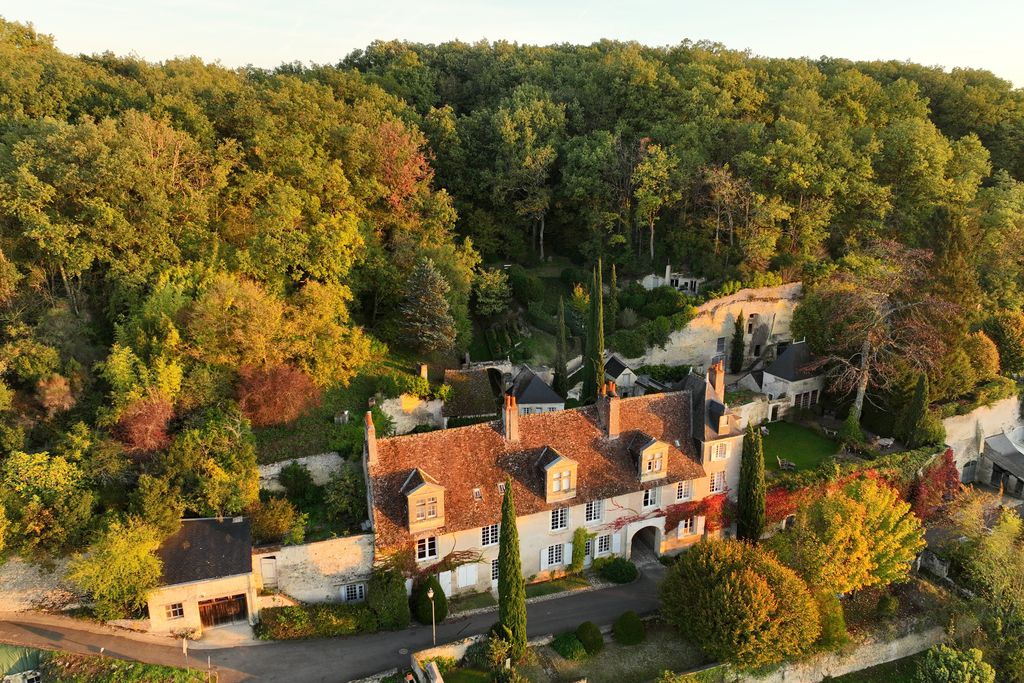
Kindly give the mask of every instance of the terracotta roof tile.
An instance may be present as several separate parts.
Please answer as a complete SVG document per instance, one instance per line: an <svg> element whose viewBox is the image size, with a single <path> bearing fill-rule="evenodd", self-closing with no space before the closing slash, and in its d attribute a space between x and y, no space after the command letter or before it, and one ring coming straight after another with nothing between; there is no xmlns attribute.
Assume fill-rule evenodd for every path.
<svg viewBox="0 0 1024 683"><path fill-rule="evenodd" d="M508 476L512 478L518 515L528 515L568 503L545 503L543 475L537 461L545 446L578 463L577 497L567 504L576 505L652 487L707 476L694 456L690 428L690 396L686 391L620 399L621 434L618 439L608 439L598 422L595 406L519 417L521 440L513 444L502 438L500 421L378 440L378 460L369 469L374 505L373 515L377 548L385 551L409 546L413 538L407 530L407 501L400 488L416 467L430 473L445 490L445 525L428 533L438 535L476 528L499 522L502 497L497 485ZM642 485L628 447L640 431L669 444L669 464L666 478ZM481 500L474 499L474 488L482 490Z"/></svg>

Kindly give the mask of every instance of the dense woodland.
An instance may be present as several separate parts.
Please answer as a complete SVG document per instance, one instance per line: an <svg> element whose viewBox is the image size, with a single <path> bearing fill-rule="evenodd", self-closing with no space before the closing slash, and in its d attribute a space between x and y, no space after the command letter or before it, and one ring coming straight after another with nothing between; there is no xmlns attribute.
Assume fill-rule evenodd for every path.
<svg viewBox="0 0 1024 683"><path fill-rule="evenodd" d="M373 363L430 356L452 361L473 342L474 324L509 309L509 284L498 263L533 268L556 256L583 274L565 309L584 319L590 269L600 257L613 286L603 305L619 305L614 280L662 270L667 261L708 278L713 288L803 280L811 292L798 324L828 365L837 393L899 412L924 377L924 404L967 400L1002 373L1024 371L1024 93L985 71L939 69L911 64L765 59L704 42L661 49L608 41L588 46L376 43L331 65L228 69L192 58L156 64L112 54L70 57L28 26L0 21L0 512L0 538L12 550L43 558L80 548L98 532L173 529L178 515L238 513L258 505L255 430L287 424ZM531 291L512 274L513 306L527 307ZM671 305L650 314L671 326L683 323ZM629 326L629 316L605 310L605 326ZM872 339L870 367L860 362L860 338ZM643 295L623 287L638 309Z"/></svg>

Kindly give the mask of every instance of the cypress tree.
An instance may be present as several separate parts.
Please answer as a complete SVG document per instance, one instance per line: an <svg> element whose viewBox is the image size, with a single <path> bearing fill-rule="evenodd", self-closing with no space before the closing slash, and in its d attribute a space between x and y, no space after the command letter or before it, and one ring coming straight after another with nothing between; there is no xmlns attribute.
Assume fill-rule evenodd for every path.
<svg viewBox="0 0 1024 683"><path fill-rule="evenodd" d="M604 382L604 364L603 297L603 284L601 272L601 263L600 258L593 272L590 299L590 304L586 345L583 361L584 365L583 386L581 401L586 402L592 402L596 400L599 385Z"/></svg>
<svg viewBox="0 0 1024 683"><path fill-rule="evenodd" d="M735 374L741 372L744 356L744 324L745 320L742 310L734 323L734 332L731 344L730 365L730 371Z"/></svg>
<svg viewBox="0 0 1024 683"><path fill-rule="evenodd" d="M903 422L903 434L907 447L914 448L920 446L923 433L923 429L928 413L928 406L930 402L928 379L926 374L922 373L918 376L917 384L912 398L905 412Z"/></svg>
<svg viewBox="0 0 1024 683"><path fill-rule="evenodd" d="M516 514L511 477L506 479L499 538L499 564L498 587L499 625L506 631L511 643L511 655L514 660L521 660L525 655L527 647L527 619L525 585L522 573L519 538L516 522Z"/></svg>
<svg viewBox="0 0 1024 683"><path fill-rule="evenodd" d="M743 446L738 498L737 538L755 542L759 540L766 526L766 493L763 445L760 431L751 423L747 428Z"/></svg>
<svg viewBox="0 0 1024 683"><path fill-rule="evenodd" d="M612 264L611 269L611 276L609 292L609 296L606 308L606 317L605 331L609 334L614 333L617 322L617 317L619 309L616 265Z"/></svg>
<svg viewBox="0 0 1024 683"><path fill-rule="evenodd" d="M567 339L567 333L565 321L564 300L560 297L559 301L557 325L555 370L554 389L562 398L566 397L568 388L567 365L568 350Z"/></svg>

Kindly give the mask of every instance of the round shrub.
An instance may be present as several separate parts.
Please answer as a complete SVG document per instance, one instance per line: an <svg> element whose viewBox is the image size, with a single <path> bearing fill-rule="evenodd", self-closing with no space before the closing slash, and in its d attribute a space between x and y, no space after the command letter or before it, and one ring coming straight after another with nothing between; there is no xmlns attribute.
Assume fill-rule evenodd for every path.
<svg viewBox="0 0 1024 683"><path fill-rule="evenodd" d="M880 615L889 617L893 616L898 612L899 606L899 601L897 597L889 594L885 594L880 597L877 604L877 610Z"/></svg>
<svg viewBox="0 0 1024 683"><path fill-rule="evenodd" d="M584 647L589 655L594 655L601 651L604 645L604 638L599 627L591 621L585 621L577 629L575 634L577 638Z"/></svg>
<svg viewBox="0 0 1024 683"><path fill-rule="evenodd" d="M409 602L405 592L404 578L396 570L374 570L370 582L367 603L377 617L381 629L394 630L402 629L408 626L410 622L410 613Z"/></svg>
<svg viewBox="0 0 1024 683"><path fill-rule="evenodd" d="M822 647L829 650L837 648L845 644L849 640L842 606L835 593L828 591L820 591L814 595L818 606L821 622L821 633L819 642Z"/></svg>
<svg viewBox="0 0 1024 683"><path fill-rule="evenodd" d="M639 573L635 564L631 561L621 557L613 557L599 563L595 563L597 572L602 579L615 583L628 583L633 581L637 578Z"/></svg>
<svg viewBox="0 0 1024 683"><path fill-rule="evenodd" d="M638 614L633 611L627 611L615 620L612 631L614 640L623 645L634 645L643 641L645 637L645 630L644 625Z"/></svg>
<svg viewBox="0 0 1024 683"><path fill-rule="evenodd" d="M470 667L482 670L487 670L491 667L488 655L489 647L489 640L480 640L470 645L465 652L464 659L465 664Z"/></svg>
<svg viewBox="0 0 1024 683"><path fill-rule="evenodd" d="M567 632L559 635L552 641L551 646L553 650L566 659L575 661L584 660L587 656L587 651L575 634L571 632Z"/></svg>
<svg viewBox="0 0 1024 683"><path fill-rule="evenodd" d="M432 623L431 601L428 597L428 589L433 588L434 620L438 623L444 621L448 612L447 598L435 576L431 576L416 586L413 592L411 606L413 616L421 623L427 625Z"/></svg>

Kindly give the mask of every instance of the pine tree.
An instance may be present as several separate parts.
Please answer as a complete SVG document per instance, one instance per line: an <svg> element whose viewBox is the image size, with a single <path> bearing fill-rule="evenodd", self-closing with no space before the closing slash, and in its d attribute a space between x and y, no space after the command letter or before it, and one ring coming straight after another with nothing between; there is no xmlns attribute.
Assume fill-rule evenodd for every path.
<svg viewBox="0 0 1024 683"><path fill-rule="evenodd" d="M405 297L401 306L403 332L407 335L412 346L424 353L447 350L454 345L457 331L447 298L450 287L430 258L423 258L418 263L407 283Z"/></svg>
<svg viewBox="0 0 1024 683"><path fill-rule="evenodd" d="M742 369L745 348L744 341L744 324L745 320L742 310L734 323L734 332L731 344L730 369L731 373L739 373Z"/></svg>
<svg viewBox="0 0 1024 683"><path fill-rule="evenodd" d="M917 384L912 399L905 409L902 422L902 435L908 447L915 448L919 446L923 434L923 430L928 414L928 406L930 401L927 374L921 373L918 378Z"/></svg>
<svg viewBox="0 0 1024 683"><path fill-rule="evenodd" d="M513 486L511 478L506 478L499 538L499 573L498 578L499 626L503 627L511 643L511 657L517 661L525 656L527 645L527 618L525 584L522 573L519 538L516 522L516 513L513 495Z"/></svg>
<svg viewBox="0 0 1024 683"><path fill-rule="evenodd" d="M564 300L560 297L559 301L557 326L555 370L554 389L561 397L566 398L568 387L567 360L568 356L567 333L565 321Z"/></svg>
<svg viewBox="0 0 1024 683"><path fill-rule="evenodd" d="M605 332L609 335L615 331L619 309L616 265L612 264L611 269L611 276L609 292L609 296L605 311Z"/></svg>
<svg viewBox="0 0 1024 683"><path fill-rule="evenodd" d="M763 445L760 431L751 423L747 428L743 446L738 499L737 538L755 542L760 539L766 526L766 493Z"/></svg>
<svg viewBox="0 0 1024 683"><path fill-rule="evenodd" d="M599 258L593 273L591 290L586 349L583 360L584 364L584 380L581 400L585 402L592 402L596 400L599 386L604 380L604 337L603 284L601 272L601 262Z"/></svg>

